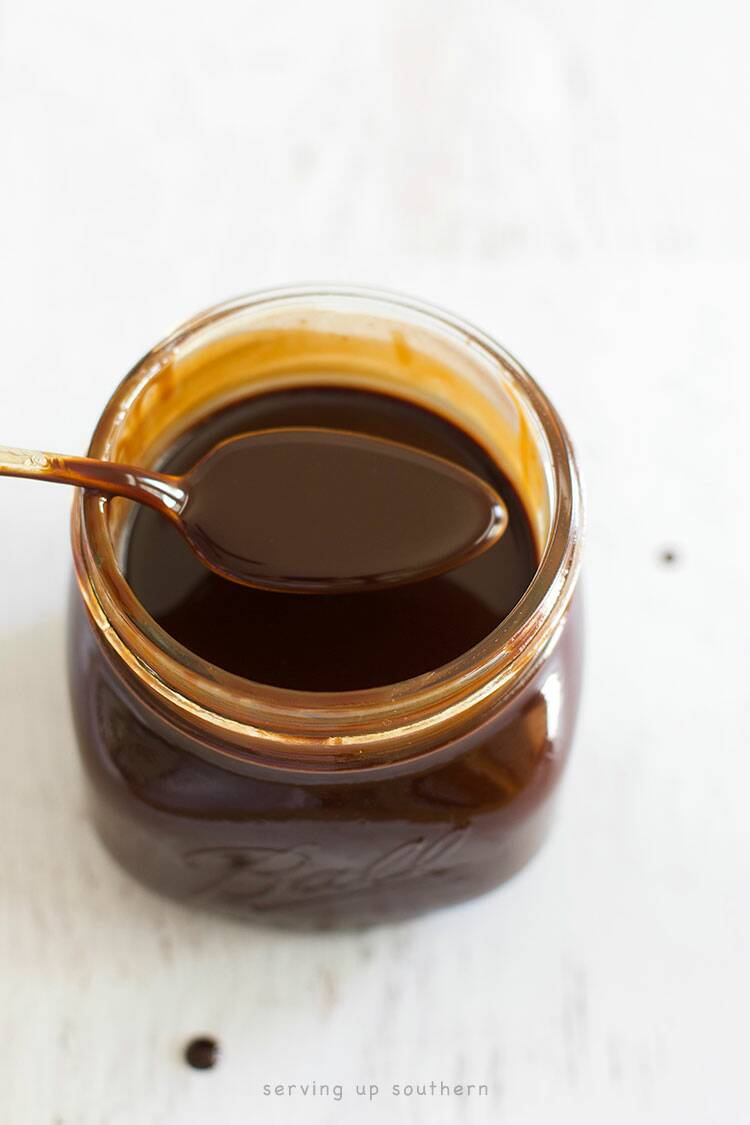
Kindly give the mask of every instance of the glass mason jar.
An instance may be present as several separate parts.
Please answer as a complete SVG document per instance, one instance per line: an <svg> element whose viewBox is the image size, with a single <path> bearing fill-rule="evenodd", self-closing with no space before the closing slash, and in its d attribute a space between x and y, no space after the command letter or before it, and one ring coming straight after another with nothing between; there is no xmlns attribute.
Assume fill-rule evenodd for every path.
<svg viewBox="0 0 750 1125"><path fill-rule="evenodd" d="M343 692L297 691L251 682L203 661L164 632L136 598L120 570L133 504L79 491L74 502L72 533L76 578L69 624L69 667L73 712L96 827L109 852L142 883L180 900L270 923L300 926L364 925L406 917L488 892L520 868L541 844L574 729L581 673L581 604L577 593L582 523L581 489L571 443L551 402L519 364L493 340L452 315L401 296L345 287L302 287L257 293L216 307L184 324L144 357L117 388L102 414L90 444L90 456L157 467L180 435L219 407L254 394L321 383L395 394L454 421L496 460L525 502L541 561L532 583L508 617L476 646L437 670L383 687Z"/></svg>

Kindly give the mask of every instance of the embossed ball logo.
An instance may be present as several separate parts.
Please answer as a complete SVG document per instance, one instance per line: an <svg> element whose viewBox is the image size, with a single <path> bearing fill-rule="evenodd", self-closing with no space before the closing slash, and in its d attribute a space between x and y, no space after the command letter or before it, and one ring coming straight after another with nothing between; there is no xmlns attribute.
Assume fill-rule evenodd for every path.
<svg viewBox="0 0 750 1125"><path fill-rule="evenodd" d="M342 895L359 893L380 886L419 878L444 876L453 870L453 860L465 837L466 828L456 828L438 836L424 836L404 841L361 864L340 862L334 865L320 856L320 849L313 845L300 845L290 849L262 847L219 847L196 849L185 854L184 859L188 866L205 874L207 882L194 894L195 898L208 899L219 893L245 903L252 911L276 910L299 902L324 904L329 899L340 900Z"/></svg>

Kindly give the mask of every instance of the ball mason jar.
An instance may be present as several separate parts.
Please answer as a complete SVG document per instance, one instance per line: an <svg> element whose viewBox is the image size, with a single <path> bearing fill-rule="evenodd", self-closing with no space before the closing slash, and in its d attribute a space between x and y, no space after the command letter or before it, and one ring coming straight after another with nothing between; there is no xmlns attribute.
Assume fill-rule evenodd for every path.
<svg viewBox="0 0 750 1125"><path fill-rule="evenodd" d="M510 614L481 642L449 663L415 678L361 691L302 692L249 681L206 662L166 634L135 597L123 574L122 562L134 505L80 490L73 503L72 540L76 575L69 617L69 675L74 719L95 829L114 858L142 883L177 900L267 923L304 927L359 926L408 917L490 891L524 865L544 840L575 725L582 661L581 602L577 591L582 531L581 487L570 439L551 402L518 362L491 338L447 312L398 295L345 287L306 286L257 293L213 308L182 325L142 359L115 390L96 425L90 456L157 467L180 436L222 405L271 390L326 384L397 395L453 421L495 459L525 503L541 562L527 590Z"/></svg>

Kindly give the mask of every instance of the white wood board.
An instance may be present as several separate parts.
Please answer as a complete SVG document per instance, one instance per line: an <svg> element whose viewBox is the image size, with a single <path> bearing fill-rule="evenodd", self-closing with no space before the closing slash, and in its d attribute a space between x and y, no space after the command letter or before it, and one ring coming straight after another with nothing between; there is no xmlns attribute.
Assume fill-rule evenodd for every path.
<svg viewBox="0 0 750 1125"><path fill-rule="evenodd" d="M747 1122L747 1042L750 843L748 730L747 303L749 289L747 12L741 4L489 2L433 0L205 5L4 0L0 12L0 176L1 440L11 444L82 451L108 393L133 361L174 323L205 305L250 288L319 277L388 284L442 303L494 332L532 371L556 400L578 444L588 492L586 689L580 727L554 833L543 853L516 879L489 898L412 923L357 935L292 937L193 912L145 892L107 858L88 824L64 680L64 612L70 573L67 492L19 481L0 482L0 722L2 730L0 848L0 1120L13 1124L115 1125L375 1122L492 1125ZM221 1039L225 1053L214 1071L191 1072L180 1059L185 1040L204 1031ZM393 1096L393 1083L488 1083L488 1096ZM341 1083L342 1095L263 1096L264 1083ZM377 1097L358 1097L354 1084L378 1084Z"/></svg>

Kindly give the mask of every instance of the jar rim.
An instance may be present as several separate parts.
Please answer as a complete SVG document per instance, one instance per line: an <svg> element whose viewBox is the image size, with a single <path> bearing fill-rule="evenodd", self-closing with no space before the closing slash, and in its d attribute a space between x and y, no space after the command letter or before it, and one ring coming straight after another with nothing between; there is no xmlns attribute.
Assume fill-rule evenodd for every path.
<svg viewBox="0 0 750 1125"><path fill-rule="evenodd" d="M192 728L273 759L289 754L319 764L351 764L353 754L366 754L366 764L394 750L407 755L424 735L507 693L535 664L557 631L573 591L579 571L583 528L582 487L572 443L554 406L524 367L496 341L467 321L437 306L394 291L349 285L318 283L259 290L214 306L184 322L149 351L122 380L102 412L89 447L89 456L106 457L108 438L116 422L163 359L193 335L239 311L322 298L377 302L395 316L411 312L460 334L463 343L501 366L540 424L550 449L556 494L547 543L534 578L518 603L496 628L473 647L437 669L393 684L341 692L300 691L251 681L206 662L167 635L139 602L120 570L108 525L105 498L79 490L73 506L73 550L79 588L104 646L120 658L153 698Z"/></svg>

